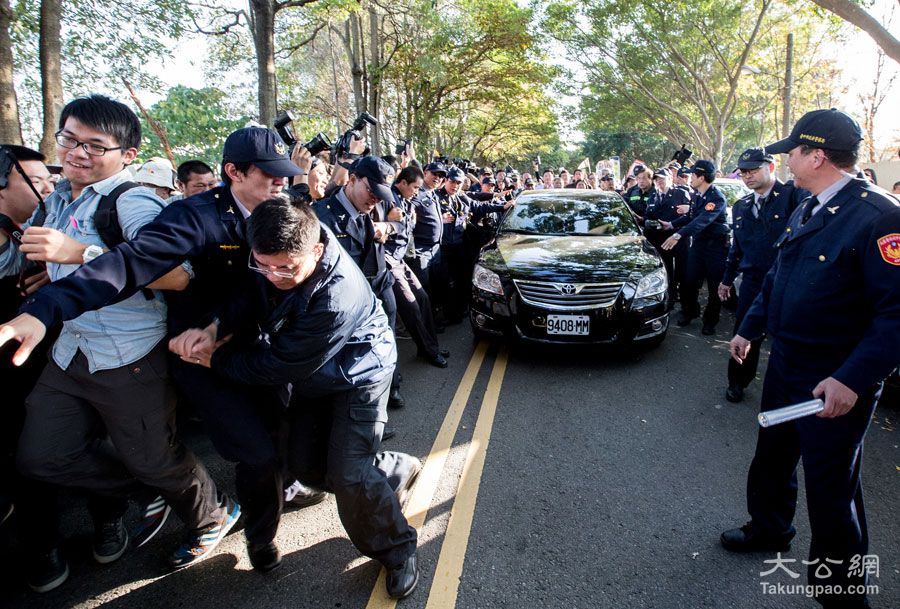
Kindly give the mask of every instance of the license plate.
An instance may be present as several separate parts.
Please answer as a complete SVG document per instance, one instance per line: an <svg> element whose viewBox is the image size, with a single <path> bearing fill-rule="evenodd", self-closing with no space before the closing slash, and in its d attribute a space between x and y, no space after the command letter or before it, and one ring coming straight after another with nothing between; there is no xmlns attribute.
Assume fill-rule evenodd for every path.
<svg viewBox="0 0 900 609"><path fill-rule="evenodd" d="M557 335L588 335L590 330L590 320L589 316L563 315L547 315L547 333Z"/></svg>

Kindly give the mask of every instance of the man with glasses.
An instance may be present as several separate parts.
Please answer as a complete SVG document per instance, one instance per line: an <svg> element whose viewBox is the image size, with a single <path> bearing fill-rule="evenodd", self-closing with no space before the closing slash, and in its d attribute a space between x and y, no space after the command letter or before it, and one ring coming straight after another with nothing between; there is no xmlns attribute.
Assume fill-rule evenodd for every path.
<svg viewBox="0 0 900 609"><path fill-rule="evenodd" d="M169 559L176 568L186 566L206 556L226 534L240 513L240 507L226 498L220 503L216 487L203 465L175 437L175 402L166 362L166 304L160 294L148 290L110 304L110 298L97 301L97 312L69 314L51 350L51 357L27 400L26 418L17 453L17 465L23 475L49 483L86 489L93 495L89 506L95 528L92 556L101 564L116 561L124 552L130 540L123 521L129 497L143 498L144 512L134 545L141 545L158 532L171 508L185 523L190 533ZM0 268L10 265L20 256L46 263L51 281L65 282L66 275L88 271L89 262L103 253L106 247L97 228L101 200L119 191L115 207L124 239L131 240L164 209L164 203L149 189L135 188L120 192L130 175L126 168L134 159L142 137L138 117L124 104L99 95L72 100L63 108L56 137L58 154L66 178L46 200L44 224L27 228L17 249L9 248L0 258ZM184 289L189 278L178 262L143 284L155 290ZM26 299L23 309L59 308L51 284ZM43 324L27 314L15 319L40 333L64 319L60 316L46 315ZM35 342L30 338L14 359L20 365ZM0 344L13 337L25 340L25 333L6 331ZM83 288L92 292L98 282L96 277Z"/></svg>
<svg viewBox="0 0 900 609"><path fill-rule="evenodd" d="M287 455L290 468L305 483L334 492L339 516L353 544L364 554L385 565L387 593L396 599L410 595L417 584L416 549L417 535L402 513L401 506L422 466L419 460L406 454L380 451L380 436L388 414L386 408L396 354L395 340L386 316L359 267L331 231L321 225L310 206L295 206L280 198L263 202L248 220L248 239L252 249L251 266L259 276L220 308L216 321L205 328L189 330L171 341L170 348L187 360L237 382L260 386L294 385L287 417L290 423ZM242 345L221 340L243 325L262 329L268 340ZM384 184L364 185L366 169L354 164L346 189L363 192L389 190ZM356 163L378 165L376 157L364 157Z"/></svg>
<svg viewBox="0 0 900 609"><path fill-rule="evenodd" d="M774 263L777 253L774 243L784 232L791 214L797 206L809 193L794 186L793 182L783 183L776 179L774 157L761 148L750 148L740 155L738 166L742 180L752 192L736 202L732 209L733 241L727 258L724 276L718 288L718 296L723 302L731 298L734 282L738 275L742 276L738 299L734 331L736 333L751 305L760 291L764 277ZM730 357L728 369L728 386L725 396L729 402L737 403L743 400L744 390L756 376L762 337L752 341L750 352L741 364Z"/></svg>
<svg viewBox="0 0 900 609"><path fill-rule="evenodd" d="M167 206L155 221L145 225L138 235L38 293L24 304L24 313L0 330L0 344L14 337L24 343L15 357L22 362L44 335L45 327L131 296L187 259L195 273L186 290L169 294L168 331L174 336L189 328L207 325L222 302L242 286L249 272L245 220L261 202L280 194L289 177L301 172L289 159L287 147L274 130L249 126L231 133L224 143L222 169L223 185ZM278 440L288 387L253 387L221 378L209 370L174 358L170 361L172 375L183 398L192 401L218 451L225 459L236 462L235 484L246 520L245 533L252 567L263 572L279 567L282 560L274 541L284 505L284 482ZM324 494L312 491L303 498L305 505L322 499ZM257 341L258 333L233 338L236 343Z"/></svg>

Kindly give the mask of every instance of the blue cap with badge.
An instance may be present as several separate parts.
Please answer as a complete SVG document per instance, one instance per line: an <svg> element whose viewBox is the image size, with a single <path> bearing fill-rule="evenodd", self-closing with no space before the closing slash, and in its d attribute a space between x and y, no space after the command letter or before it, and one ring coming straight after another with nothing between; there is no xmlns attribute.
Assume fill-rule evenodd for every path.
<svg viewBox="0 0 900 609"><path fill-rule="evenodd" d="M273 130L256 126L252 126L239 129L230 134L226 140L223 149L223 162L239 163L244 162L249 162L267 174L278 177L286 177L299 175L301 171L290 159L288 155L288 148L278 133Z"/></svg>
<svg viewBox="0 0 900 609"><path fill-rule="evenodd" d="M447 180L461 183L465 181L466 177L465 172L461 169L457 167L451 167L447 175Z"/></svg>
<svg viewBox="0 0 900 609"><path fill-rule="evenodd" d="M370 189L380 200L387 204L394 204L394 198L391 188L395 174L394 170L389 164L379 157L370 155L358 158L350 165L349 174L366 178Z"/></svg>
<svg viewBox="0 0 900 609"><path fill-rule="evenodd" d="M812 147L840 151L851 151L856 149L863 138L861 129L857 121L844 112L832 108L812 111L805 114L797 121L788 137L775 143L766 146L765 151L771 154L786 153L798 146L805 145Z"/></svg>
<svg viewBox="0 0 900 609"><path fill-rule="evenodd" d="M709 160L701 159L695 162L694 165L686 169L684 173L703 175L709 178L714 178L716 173L716 168L713 162Z"/></svg>
<svg viewBox="0 0 900 609"><path fill-rule="evenodd" d="M765 149L760 147L755 147L746 150L740 155L737 168L746 170L755 169L767 164L774 163L774 157L767 153Z"/></svg>
<svg viewBox="0 0 900 609"><path fill-rule="evenodd" d="M437 161L429 163L425 166L424 170L435 174L443 174L446 176L448 172L446 165L444 163Z"/></svg>

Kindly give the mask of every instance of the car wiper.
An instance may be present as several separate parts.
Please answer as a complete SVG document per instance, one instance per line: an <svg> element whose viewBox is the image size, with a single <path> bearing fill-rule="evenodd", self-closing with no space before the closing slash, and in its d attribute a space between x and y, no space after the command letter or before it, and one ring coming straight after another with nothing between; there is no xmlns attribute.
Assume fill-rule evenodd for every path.
<svg viewBox="0 0 900 609"><path fill-rule="evenodd" d="M503 228L500 232L504 232L520 234L536 235L543 234L533 230L527 229Z"/></svg>

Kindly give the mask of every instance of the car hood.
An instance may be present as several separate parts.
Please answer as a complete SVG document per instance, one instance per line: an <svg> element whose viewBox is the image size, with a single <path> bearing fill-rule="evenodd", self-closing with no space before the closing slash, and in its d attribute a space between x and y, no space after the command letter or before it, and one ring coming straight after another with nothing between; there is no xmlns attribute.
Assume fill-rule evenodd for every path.
<svg viewBox="0 0 900 609"><path fill-rule="evenodd" d="M506 269L512 278L542 281L565 281L585 283L613 281L627 281L634 273L645 274L662 266L661 260L653 247L642 236L548 236L501 233L497 238L494 248L484 251L482 262L496 270Z"/></svg>

